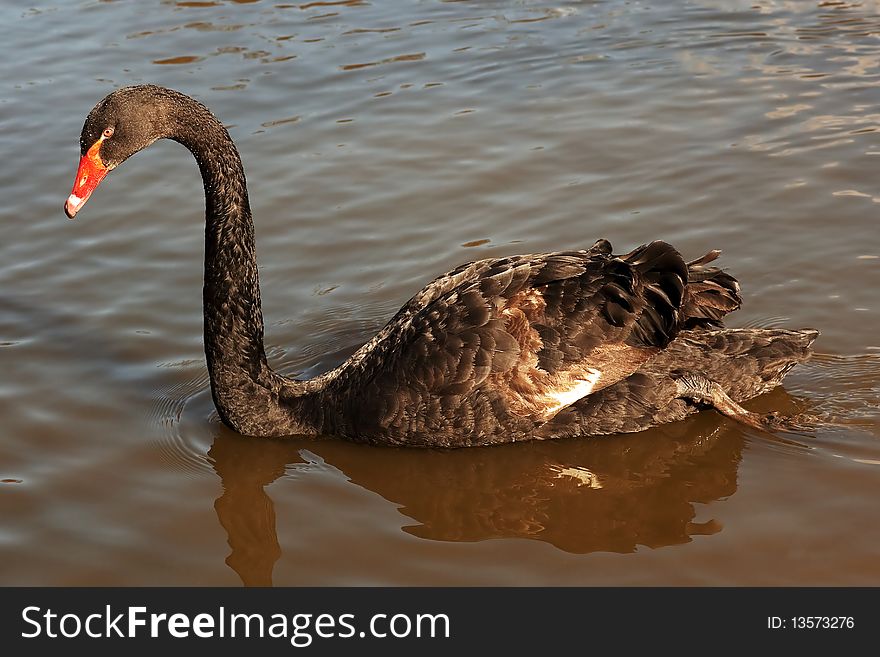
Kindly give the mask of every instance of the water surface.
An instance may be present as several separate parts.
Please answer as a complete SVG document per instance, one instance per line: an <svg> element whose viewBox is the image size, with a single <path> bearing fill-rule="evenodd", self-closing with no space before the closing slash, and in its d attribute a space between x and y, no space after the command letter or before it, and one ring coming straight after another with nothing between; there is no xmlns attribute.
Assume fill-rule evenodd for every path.
<svg viewBox="0 0 880 657"><path fill-rule="evenodd" d="M0 110L2 215L0 241L0 584L578 585L880 585L876 499L880 486L880 240L876 226L880 193L880 8L877 3L694 0L658 3L628 1L318 2L4 2ZM496 255L584 247L605 236L622 252L657 237L674 243L687 258L721 247L725 266L741 280L746 301L731 326L818 327L817 358L790 373L785 386L749 404L753 410L813 413L822 420L816 431L790 442L745 429L711 413L632 436L450 451L414 451L353 446L339 441L248 441L221 426L211 403L201 344L203 204L198 168L180 145L162 141L113 172L74 223L61 214L76 169L81 122L93 104L116 86L145 82L175 87L204 101L228 125L245 161L255 218L270 360L286 374L310 376L336 364L369 338L423 283L464 261Z"/></svg>

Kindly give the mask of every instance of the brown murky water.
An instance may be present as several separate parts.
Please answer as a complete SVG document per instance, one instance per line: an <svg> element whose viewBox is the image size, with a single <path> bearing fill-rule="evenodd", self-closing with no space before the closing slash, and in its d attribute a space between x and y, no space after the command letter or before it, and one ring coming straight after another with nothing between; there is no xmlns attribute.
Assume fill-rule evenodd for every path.
<svg viewBox="0 0 880 657"><path fill-rule="evenodd" d="M876 3L697 0L685 2L474 1L202 2L4 2L0 11L4 67L0 71L0 190L0 584L513 584L880 585L880 336L880 183L880 5ZM785 387L751 403L753 409L805 410L823 419L818 429L791 442L746 430L710 413L638 435L455 451L413 451L359 447L336 441L247 441L219 424L208 391L201 344L202 190L193 159L175 143L162 142L114 171L75 223L61 214L78 160L78 135L87 110L112 87L145 81L176 87L203 100L230 126L246 165L255 215L270 359L284 373L310 375L331 367L371 336L406 299L432 277L466 260L510 253L584 247L605 236L621 251L655 238L667 239L692 258L716 246L742 283L746 302L730 324L820 328L816 359L791 373Z"/></svg>

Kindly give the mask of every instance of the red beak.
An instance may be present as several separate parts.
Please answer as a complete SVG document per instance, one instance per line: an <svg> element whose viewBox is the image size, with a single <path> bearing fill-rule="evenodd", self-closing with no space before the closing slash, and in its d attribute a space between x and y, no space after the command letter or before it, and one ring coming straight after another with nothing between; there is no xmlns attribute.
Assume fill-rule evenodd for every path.
<svg viewBox="0 0 880 657"><path fill-rule="evenodd" d="M97 187L109 170L102 162L99 152L102 139L99 139L81 159L72 191L65 204L64 209L68 218L73 219Z"/></svg>

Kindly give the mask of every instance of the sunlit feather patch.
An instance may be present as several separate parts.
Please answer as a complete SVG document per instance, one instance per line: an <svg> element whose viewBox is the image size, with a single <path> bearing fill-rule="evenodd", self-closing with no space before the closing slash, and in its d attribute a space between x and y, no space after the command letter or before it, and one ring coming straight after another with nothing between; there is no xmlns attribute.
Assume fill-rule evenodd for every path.
<svg viewBox="0 0 880 657"><path fill-rule="evenodd" d="M546 392L546 396L551 402L544 414L551 416L556 414L560 410L572 404L583 397L587 396L594 388L602 374L600 370L591 368L587 368L573 381L574 385Z"/></svg>

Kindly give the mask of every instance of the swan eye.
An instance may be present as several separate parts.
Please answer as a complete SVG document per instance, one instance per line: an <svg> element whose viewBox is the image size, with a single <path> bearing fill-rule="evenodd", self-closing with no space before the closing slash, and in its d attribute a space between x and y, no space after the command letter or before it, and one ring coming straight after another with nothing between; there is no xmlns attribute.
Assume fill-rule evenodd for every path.
<svg viewBox="0 0 880 657"><path fill-rule="evenodd" d="M111 138L114 133L114 128L110 127L107 128L102 132L104 138L109 138L110 136Z"/></svg>

